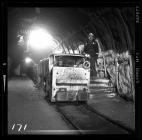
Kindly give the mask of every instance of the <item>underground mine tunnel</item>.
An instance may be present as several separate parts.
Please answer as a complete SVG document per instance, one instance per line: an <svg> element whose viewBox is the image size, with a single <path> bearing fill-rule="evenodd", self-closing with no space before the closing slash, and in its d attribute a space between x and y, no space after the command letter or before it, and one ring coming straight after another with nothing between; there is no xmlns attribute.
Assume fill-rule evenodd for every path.
<svg viewBox="0 0 142 140"><path fill-rule="evenodd" d="M135 80L135 7L105 7L73 7L8 7L8 47L7 51L8 63L8 86L9 125L9 134L16 131L16 124L19 121L23 122L22 127L32 129L52 129L56 130L52 116L55 116L55 120L57 121L57 129L70 129L66 123L61 121L57 113L60 112L71 121L74 128L83 130L96 129L98 133L122 133L134 131L134 124ZM84 117L81 113L83 108L85 110L85 105L90 106L96 110L101 117L106 117L109 121L113 122L113 125L110 124L105 121L98 118L98 124L92 119L86 121ZM78 105L74 107L72 104L62 105L55 111L49 102L44 102L48 91L54 94L49 94L51 101L56 102L57 99L67 101L85 100L83 107ZM89 109L85 112L89 116L95 117ZM78 59L82 63L82 67L78 67L77 63ZM78 111L81 119L77 119L77 115L74 110ZM15 110L19 116L10 114ZM37 112L40 112L43 116L37 115L37 122L36 117ZM13 106L16 101L19 105L17 107ZM45 113L49 111L52 115L51 116ZM83 78L86 78L87 83L86 84ZM115 122L121 122L116 126ZM91 43L90 38L91 36L93 38ZM32 112L33 114L28 114L28 112ZM97 51L93 49L97 47ZM54 76L55 72L58 76ZM73 114L73 116L69 116L69 114ZM60 63L58 66L56 62ZM40 99L36 96L40 96ZM85 122L91 125L85 124ZM70 77L68 76L70 72ZM42 97L44 101L41 100Z"/></svg>

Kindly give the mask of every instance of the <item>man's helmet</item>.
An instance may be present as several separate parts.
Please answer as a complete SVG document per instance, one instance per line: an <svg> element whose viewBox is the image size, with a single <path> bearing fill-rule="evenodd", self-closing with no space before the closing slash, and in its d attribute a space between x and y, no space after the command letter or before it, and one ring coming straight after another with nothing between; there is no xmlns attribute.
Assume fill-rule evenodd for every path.
<svg viewBox="0 0 142 140"><path fill-rule="evenodd" d="M89 33L88 38L90 40L94 39L94 34L93 33Z"/></svg>
<svg viewBox="0 0 142 140"><path fill-rule="evenodd" d="M94 34L93 33L89 33L89 36L93 36L94 38Z"/></svg>

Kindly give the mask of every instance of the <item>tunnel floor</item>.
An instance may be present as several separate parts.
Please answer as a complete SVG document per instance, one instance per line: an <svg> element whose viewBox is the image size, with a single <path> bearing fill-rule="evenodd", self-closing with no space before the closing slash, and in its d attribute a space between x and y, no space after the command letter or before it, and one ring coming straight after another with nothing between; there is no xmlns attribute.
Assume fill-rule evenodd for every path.
<svg viewBox="0 0 142 140"><path fill-rule="evenodd" d="M73 127L66 122L62 117L60 113L55 109L53 104L49 104L45 99L45 93L41 90L34 88L32 81L26 78L13 78L8 81L8 134L22 134L26 133L33 134L55 134L59 133L70 134L78 134L78 132L76 131L72 131ZM88 101L88 105L93 108L99 113L103 116L108 118L111 120L115 121L120 124L133 130L135 129L135 114L134 105L133 103L124 101L124 100L117 96L111 97L106 96L106 93L96 93L92 91L90 95L90 99Z"/></svg>
<svg viewBox="0 0 142 140"><path fill-rule="evenodd" d="M53 134L58 132L58 130L63 130L64 133L69 132L66 130L72 130L72 129L61 117L57 111L44 100L44 93L34 88L32 83L33 82L28 79L23 79L17 78L19 79L13 78L15 79L11 79L8 83L8 134L14 134L33 133L42 133L46 132L46 134L50 133L50 134L54 133ZM24 127L26 127L26 128L24 132ZM21 129L19 129L20 127L21 125Z"/></svg>

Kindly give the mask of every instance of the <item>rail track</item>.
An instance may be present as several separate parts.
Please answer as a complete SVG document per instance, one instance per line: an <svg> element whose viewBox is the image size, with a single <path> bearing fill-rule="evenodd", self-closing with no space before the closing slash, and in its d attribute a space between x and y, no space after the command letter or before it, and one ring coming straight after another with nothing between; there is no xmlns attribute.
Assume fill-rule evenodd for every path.
<svg viewBox="0 0 142 140"><path fill-rule="evenodd" d="M97 114L102 117L106 120L114 124L115 125L116 125L127 131L129 132L127 133L132 133L130 134L134 133L134 130L131 129L126 126L121 124L121 123L117 121L113 121L113 120L105 116L99 112L97 111L92 107L87 104L83 107L85 107L89 110Z"/></svg>
<svg viewBox="0 0 142 140"><path fill-rule="evenodd" d="M60 114L62 115L64 120L72 126L74 130L78 131L79 134L128 134L132 133L132 131L128 129L123 126L119 125L118 123L114 122L103 116L97 112L91 107L87 104L77 103L57 103L56 102L55 107Z"/></svg>

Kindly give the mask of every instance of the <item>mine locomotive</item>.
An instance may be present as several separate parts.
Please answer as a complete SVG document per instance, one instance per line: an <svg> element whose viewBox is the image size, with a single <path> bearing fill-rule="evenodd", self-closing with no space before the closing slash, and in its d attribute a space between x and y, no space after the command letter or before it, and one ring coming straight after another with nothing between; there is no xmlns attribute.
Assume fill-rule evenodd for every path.
<svg viewBox="0 0 142 140"><path fill-rule="evenodd" d="M46 58L42 59L39 64L38 67L38 74L40 78L40 81L43 85L45 92L49 98L51 102L66 101L72 101L86 102L88 99L89 90L90 78L90 57L88 56L83 55L79 54L53 54Z"/></svg>

